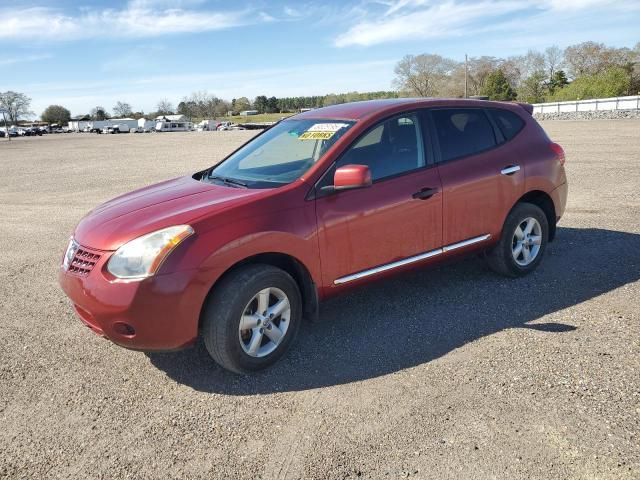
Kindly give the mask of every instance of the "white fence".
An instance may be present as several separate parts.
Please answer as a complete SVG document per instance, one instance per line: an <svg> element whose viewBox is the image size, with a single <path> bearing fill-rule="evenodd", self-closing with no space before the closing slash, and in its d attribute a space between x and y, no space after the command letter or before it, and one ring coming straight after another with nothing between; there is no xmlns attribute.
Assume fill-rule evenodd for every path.
<svg viewBox="0 0 640 480"><path fill-rule="evenodd" d="M570 112L616 110L636 110L640 109L640 95L636 96L617 97L609 98L571 101L534 104L534 113L555 113Z"/></svg>

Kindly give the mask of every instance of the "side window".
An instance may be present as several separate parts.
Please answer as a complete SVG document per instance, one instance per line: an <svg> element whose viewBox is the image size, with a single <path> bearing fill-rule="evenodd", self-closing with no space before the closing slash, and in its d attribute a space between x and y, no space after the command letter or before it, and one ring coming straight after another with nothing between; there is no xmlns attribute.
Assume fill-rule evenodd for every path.
<svg viewBox="0 0 640 480"><path fill-rule="evenodd" d="M344 153L337 163L337 167L350 164L366 165L370 168L373 181L417 169L425 165L425 157L422 136L418 116L414 114L406 114L384 121L371 129Z"/></svg>
<svg viewBox="0 0 640 480"><path fill-rule="evenodd" d="M434 121L441 152L441 160L445 161L481 152L496 146L494 130L489 120L482 109L457 109L437 109L431 111Z"/></svg>
<svg viewBox="0 0 640 480"><path fill-rule="evenodd" d="M502 133L506 141L511 139L523 129L525 122L516 114L508 110L494 109L489 109L488 112Z"/></svg>

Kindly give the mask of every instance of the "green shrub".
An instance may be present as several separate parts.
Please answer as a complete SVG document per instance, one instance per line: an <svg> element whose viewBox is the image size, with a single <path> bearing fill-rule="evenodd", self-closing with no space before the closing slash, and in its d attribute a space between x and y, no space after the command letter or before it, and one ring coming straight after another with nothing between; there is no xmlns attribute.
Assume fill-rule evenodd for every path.
<svg viewBox="0 0 640 480"><path fill-rule="evenodd" d="M606 98L626 95L629 90L631 79L629 74L623 67L611 67L601 73L577 78L567 86L556 90L554 94L547 99L551 101L568 101L580 99Z"/></svg>

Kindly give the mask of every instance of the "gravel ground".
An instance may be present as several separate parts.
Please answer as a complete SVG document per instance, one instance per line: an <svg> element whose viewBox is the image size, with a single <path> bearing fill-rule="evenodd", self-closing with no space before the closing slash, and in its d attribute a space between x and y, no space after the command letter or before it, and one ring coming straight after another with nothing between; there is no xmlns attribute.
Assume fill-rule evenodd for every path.
<svg viewBox="0 0 640 480"><path fill-rule="evenodd" d="M0 141L0 478L232 478L265 479L323 478L520 479L639 479L640 467L640 120L596 121L544 123L549 135L566 147L570 194L567 212L540 268L533 275L515 281L497 277L475 258L366 287L322 305L320 323L306 325L290 355L266 372L250 377L236 377L214 366L201 345L178 353L148 355L119 348L91 333L76 319L55 278L67 236L83 214L98 203L131 189L208 166L251 136L250 132L102 136L74 134Z"/></svg>
<svg viewBox="0 0 640 480"><path fill-rule="evenodd" d="M569 112L559 112L535 113L534 116L538 121L563 120L570 120L574 121L581 120L594 120L598 119L602 120L615 119L640 119L640 112L639 108L634 110L607 110L591 111Z"/></svg>

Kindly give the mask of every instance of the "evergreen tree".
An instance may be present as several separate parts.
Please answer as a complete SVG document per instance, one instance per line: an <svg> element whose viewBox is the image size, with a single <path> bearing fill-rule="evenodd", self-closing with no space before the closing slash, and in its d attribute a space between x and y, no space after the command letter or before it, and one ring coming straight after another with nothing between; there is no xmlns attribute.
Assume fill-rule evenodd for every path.
<svg viewBox="0 0 640 480"><path fill-rule="evenodd" d="M488 96L490 100L509 101L516 99L516 94L510 84L505 74L500 68L490 73L487 78L484 86L481 92L483 95Z"/></svg>

